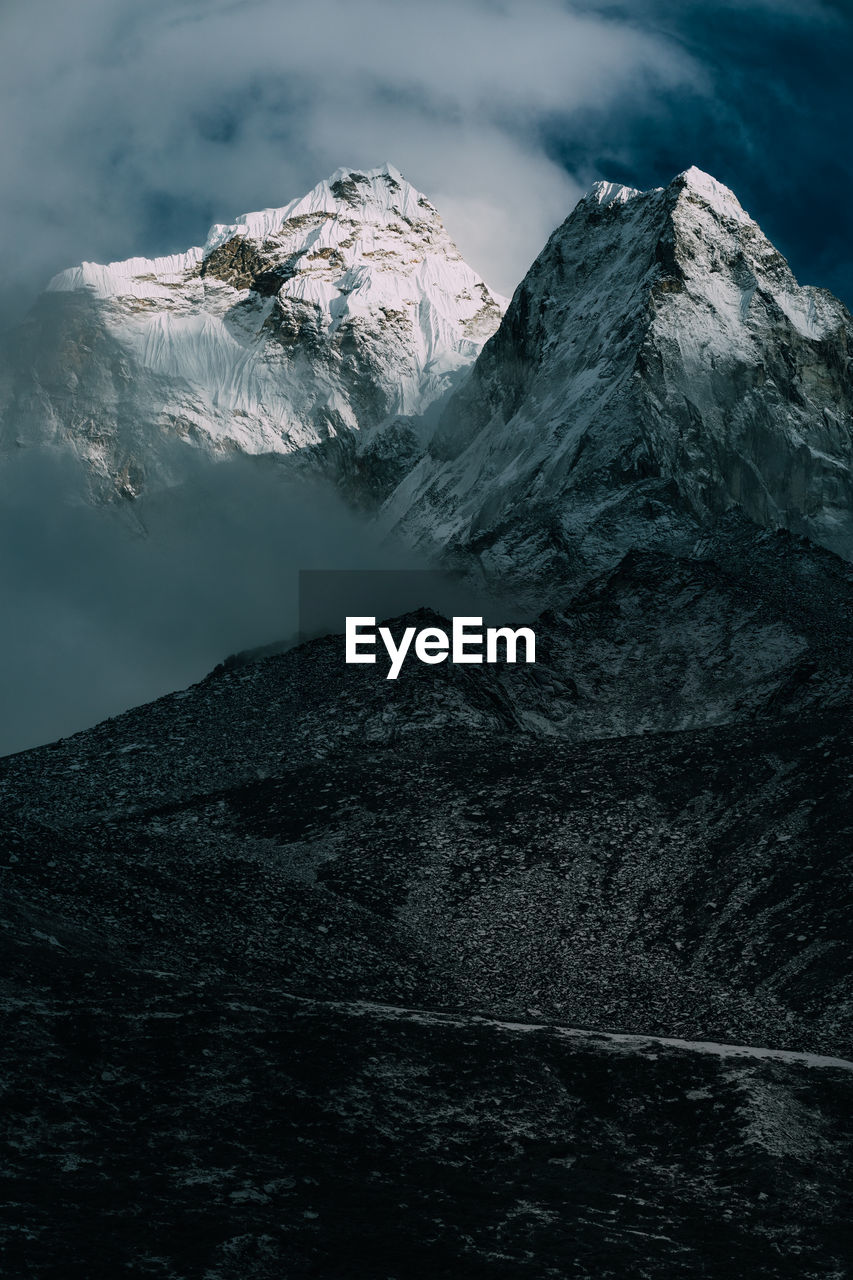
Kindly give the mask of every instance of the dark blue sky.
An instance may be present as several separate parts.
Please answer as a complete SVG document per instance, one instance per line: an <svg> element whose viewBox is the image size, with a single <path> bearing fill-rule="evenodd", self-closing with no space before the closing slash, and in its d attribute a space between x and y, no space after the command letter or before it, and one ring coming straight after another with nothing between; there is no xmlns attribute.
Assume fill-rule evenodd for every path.
<svg viewBox="0 0 853 1280"><path fill-rule="evenodd" d="M640 189L666 183L672 175L694 163L734 189L744 205L790 262L802 282L825 286L853 305L853 5L769 4L765 6L676 3L640 3L596 7L597 12L630 19L646 31L657 31L678 42L712 78L713 97L682 84L636 106L627 101L602 115L592 104L586 113L556 114L542 131L548 154L574 172L600 172Z"/></svg>

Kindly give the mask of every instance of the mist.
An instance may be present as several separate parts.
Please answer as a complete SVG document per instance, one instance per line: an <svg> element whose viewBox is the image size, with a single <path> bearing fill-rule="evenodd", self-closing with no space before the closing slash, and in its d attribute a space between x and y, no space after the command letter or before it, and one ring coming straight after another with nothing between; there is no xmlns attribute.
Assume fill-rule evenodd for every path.
<svg viewBox="0 0 853 1280"><path fill-rule="evenodd" d="M420 5L411 0L227 0L152 0L143 6L124 0L32 0L0 6L0 162L4 178L0 228L6 250L0 262L0 320L13 324L54 272L81 262L166 254L203 242L209 225L300 196L339 166L373 167L390 160L436 204L464 256L494 289L510 294L554 228L598 177L645 188L665 183L694 163L732 187L805 282L824 285L848 299L853 295L848 211L853 192L853 169L838 139L838 123L849 115L848 72L853 43L850 5L822 0L720 0L701 5L655 0L471 0Z"/></svg>
<svg viewBox="0 0 853 1280"><path fill-rule="evenodd" d="M68 452L42 448L5 456L0 474L0 754L6 754L61 737L199 679L232 652L298 638L298 571L313 569L414 569L424 562L380 537L367 521L348 509L330 486L319 479L292 481L273 460L236 457L227 462L203 463L187 456L183 483L131 504L94 506L83 499L87 484L81 464Z"/></svg>
<svg viewBox="0 0 853 1280"><path fill-rule="evenodd" d="M556 0L417 4L410 0L291 0L235 0L231 3L87 0L66 7L53 0L0 7L0 105L9 126L0 135L4 188L0 232L15 251L0 262L0 305L10 323L55 272L84 260L100 261L178 251L203 242L209 225L300 196L340 166L369 168L391 161L437 205L463 254L495 289L510 294L552 230L583 192L577 177L549 155L536 130L562 110L610 110L628 95L644 102L681 86L702 84L702 72L674 41L625 20L577 10Z"/></svg>

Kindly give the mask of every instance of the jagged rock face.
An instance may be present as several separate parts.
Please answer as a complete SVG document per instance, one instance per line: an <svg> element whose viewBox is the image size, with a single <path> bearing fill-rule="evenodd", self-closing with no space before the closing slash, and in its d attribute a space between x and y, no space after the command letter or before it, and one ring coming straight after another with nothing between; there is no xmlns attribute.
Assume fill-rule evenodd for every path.
<svg viewBox="0 0 853 1280"><path fill-rule="evenodd" d="M86 263L55 278L18 334L4 380L2 438L6 445L63 441L87 461L100 491L116 488L132 497L145 483L169 480L175 446L187 440L209 453L289 453L348 431L376 427L401 414L418 414L449 388L497 326L505 304L462 260L433 205L389 166L364 173L342 170L288 206L242 217L233 226L213 226L204 247L153 261L137 258L103 267Z"/></svg>
<svg viewBox="0 0 853 1280"><path fill-rule="evenodd" d="M853 321L844 306L823 290L798 286L786 263L727 189L693 168L665 188L644 192L599 182L554 235L515 294L500 329L486 346L468 380L448 403L427 454L390 499L385 516L416 540L478 552L488 572L557 573L562 580L582 578L614 562L632 545L688 553L701 531L734 505L764 526L789 528L847 557L853 556Z"/></svg>

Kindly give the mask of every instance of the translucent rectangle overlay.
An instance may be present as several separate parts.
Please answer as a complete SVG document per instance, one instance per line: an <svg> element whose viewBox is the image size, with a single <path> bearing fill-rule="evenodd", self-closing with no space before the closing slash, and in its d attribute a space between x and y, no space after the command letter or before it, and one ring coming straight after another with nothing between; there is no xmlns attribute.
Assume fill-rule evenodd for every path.
<svg viewBox="0 0 853 1280"><path fill-rule="evenodd" d="M508 622L506 602L499 604L464 581L442 571L427 569L392 569L388 570L302 570L299 574L299 634L302 641L322 635L344 634L347 617L375 617L378 623L425 609L446 619L467 615L482 616L486 622Z"/></svg>

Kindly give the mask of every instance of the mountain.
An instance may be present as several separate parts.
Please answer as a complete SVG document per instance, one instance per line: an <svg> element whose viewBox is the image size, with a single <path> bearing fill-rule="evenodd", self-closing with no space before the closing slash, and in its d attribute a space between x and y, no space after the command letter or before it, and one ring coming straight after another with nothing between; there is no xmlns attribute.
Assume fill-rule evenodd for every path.
<svg viewBox="0 0 853 1280"><path fill-rule="evenodd" d="M432 204L390 166L365 172L341 169L300 200L211 229L205 245L168 258L76 267L57 276L16 335L2 380L0 439L6 446L64 441L86 462L97 494L133 496L179 477L183 443L214 459L238 452L286 457L291 467L324 471L357 508L382 509L381 525L434 554L497 580L585 582L635 547L687 556L720 516L734 507L763 528L785 528L847 558L852 555L853 319L827 291L798 285L786 263L728 189L694 168L652 192L598 182L552 236L508 308L461 259Z"/></svg>
<svg viewBox="0 0 853 1280"><path fill-rule="evenodd" d="M15 336L5 377L0 436L6 447L51 442L67 443L88 465L97 493L131 496L171 478L184 441L217 458L235 452L286 454L354 430L365 431L401 416L418 414L446 392L497 326L505 304L466 264L449 237L434 206L390 165L365 172L341 169L304 196L280 208L245 215L232 224L212 226L204 246L154 260L135 258L105 266L87 263L57 275Z"/></svg>
<svg viewBox="0 0 853 1280"><path fill-rule="evenodd" d="M218 671L200 684L60 742L0 762L0 842L4 855L0 998L10 1029L0 1045L9 1190L0 1213L0 1245L9 1274L92 1280L156 1270L177 1280L405 1276L725 1276L786 1277L843 1275L848 1251L852 1019L847 901L853 768L848 710L805 709L710 727L569 742L545 730L560 662L505 670L415 666L390 683L378 667L345 668L341 640L329 636L289 653Z"/></svg>
<svg viewBox="0 0 853 1280"><path fill-rule="evenodd" d="M0 760L0 999L11 1029L0 1045L11 1189L0 1212L0 1250L10 1273L68 1280L156 1274L178 1280L434 1277L842 1277L849 1257L853 1016L850 925L853 660L848 314L829 294L802 288L727 189L692 169L658 192L597 185L550 240L468 374L420 363L402 392L366 393L358 371L379 366L337 350L334 299L319 328L301 327L279 392L303 424L282 445L296 465L328 471L349 499L459 571L528 602L539 600L536 665L408 665L390 682L383 666L346 666L341 635L324 635L286 651L233 655L199 683L47 746ZM264 219L240 236L227 229L174 289L228 302L216 323L231 333L234 309L287 311L310 285L309 258L288 281ZM42 299L42 315L67 303L93 402L109 364L81 316L133 330L124 301L74 288ZM336 379L358 429L333 435L315 396ZM372 184L390 201L396 175L337 175L327 197L347 203ZM149 477L166 477L170 433L158 426L150 448ZM425 609L388 625L447 624ZM156 327L182 321L158 295ZM412 348L390 343L386 372ZM371 310L369 351L381 351ZM382 285L399 288L399 261Z"/></svg>
<svg viewBox="0 0 853 1280"><path fill-rule="evenodd" d="M427 451L386 503L385 520L415 542L476 561L489 576L578 582L613 564L630 548L663 549L686 555L721 515L735 507L761 527L787 529L850 559L853 552L853 320L842 304L824 290L799 286L785 261L727 188L694 167L665 187L647 192L598 182L551 238L514 296L502 323L461 388L447 402Z"/></svg>

